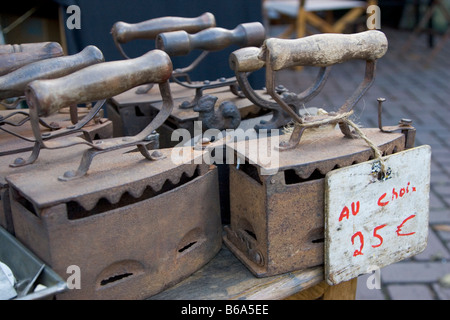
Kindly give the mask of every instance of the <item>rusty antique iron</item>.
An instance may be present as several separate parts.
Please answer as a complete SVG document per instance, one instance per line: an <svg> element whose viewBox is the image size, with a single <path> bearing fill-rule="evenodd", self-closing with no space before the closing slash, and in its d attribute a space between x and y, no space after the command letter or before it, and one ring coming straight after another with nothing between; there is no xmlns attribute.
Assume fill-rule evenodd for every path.
<svg viewBox="0 0 450 320"><path fill-rule="evenodd" d="M172 64L169 56L163 51L156 49L138 58L97 64L60 78L47 80L35 80L27 86L26 95L30 108L31 129L42 150L40 161L30 162L30 166L18 167L16 172L5 171L5 178L9 193L11 218L15 236L61 276L66 276L70 267L78 266L81 273L81 289L68 291L56 297L60 299L144 299L182 280L211 260L220 249L222 242L222 228L220 214L217 167L203 162L203 152L190 147L184 149L191 156L179 162L171 149L149 150L149 137L168 117L173 107L173 102L168 81L172 73ZM51 116L65 106L85 102L103 100L140 85L154 82L159 85L164 106L152 121L138 135L89 141L76 135L56 135L47 141L39 127L38 117ZM81 163L76 171L71 170L77 163ZM65 149L55 156L55 149Z"/></svg>
<svg viewBox="0 0 450 320"><path fill-rule="evenodd" d="M222 228L220 216L217 168L197 160L197 156L193 156L193 162L179 163L170 160L172 149L158 150L165 161L144 161L139 152L133 152L132 148L118 149L98 158L92 165L90 173L76 180L62 181L55 178L74 165L74 159L79 158L89 147L85 145L78 145L65 150L64 157L52 162L50 150L43 150L43 159L50 159L49 166L36 162L36 170L7 175L6 179L10 189L11 207L15 236L65 280L70 266L79 266L81 280L80 289L69 290L55 297L59 299L142 299L147 298L179 282L203 266L217 254L222 244ZM194 153L193 148L187 148L185 152Z"/></svg>
<svg viewBox="0 0 450 320"><path fill-rule="evenodd" d="M361 139L347 139L336 129L323 132L306 133L298 147L280 152L278 171L274 174L261 174L265 170L275 169L260 163L257 157L248 156L248 145L245 153L240 154L236 150L244 150L239 143L233 148L236 158L242 158L239 168L230 165L230 224L225 227L224 242L237 257L259 278L307 268L323 264L324 253L324 178L326 173L334 169L374 159L372 149ZM364 133L372 140L385 155L404 150L406 146L406 139L410 142L415 140L407 134L415 131L411 125L405 133L384 133L377 129L363 129ZM287 136L282 136L282 142L287 140ZM257 140L240 143L256 143ZM270 147L270 138L267 143Z"/></svg>
<svg viewBox="0 0 450 320"><path fill-rule="evenodd" d="M414 144L415 130L408 121L403 120L398 126L383 128L379 119L379 128L358 128L373 145L367 145L367 140L359 139L344 120L373 82L376 59L383 56L387 49L387 41L384 35L378 31L350 35L322 34L294 40L267 39L260 51L260 58L265 65L267 90L279 106L295 123L293 131L279 137L280 144L270 138L243 141L226 146L234 153L237 166L230 166L230 224L225 227L224 242L237 257L258 277L270 276L324 264L324 186L325 176L329 171L373 159L375 154L372 147L376 146L383 156L411 148ZM274 72L286 67L311 65L323 68L353 59L366 60L366 72L364 80L336 114L328 113L312 116L301 116L275 91ZM251 144L262 145L275 152L276 161L261 160L258 154L249 152ZM235 66L235 70L245 71L244 66ZM248 60L236 59L237 64Z"/></svg>

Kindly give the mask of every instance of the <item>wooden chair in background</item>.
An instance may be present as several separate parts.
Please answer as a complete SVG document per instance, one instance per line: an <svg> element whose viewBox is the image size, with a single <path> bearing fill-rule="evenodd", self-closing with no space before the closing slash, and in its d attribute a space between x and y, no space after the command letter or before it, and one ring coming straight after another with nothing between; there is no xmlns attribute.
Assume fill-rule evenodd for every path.
<svg viewBox="0 0 450 320"><path fill-rule="evenodd" d="M275 37L282 38L290 38L293 34L296 39L305 36L308 32L307 28L312 27L322 33L343 33L345 29L358 21L361 17L365 16L366 12L368 6L377 4L376 0L362 1L330 0L263 0L263 15L265 20L266 28L269 29L272 21L278 18L284 23L288 23L287 29ZM336 10L344 13L338 19L334 19L333 14Z"/></svg>

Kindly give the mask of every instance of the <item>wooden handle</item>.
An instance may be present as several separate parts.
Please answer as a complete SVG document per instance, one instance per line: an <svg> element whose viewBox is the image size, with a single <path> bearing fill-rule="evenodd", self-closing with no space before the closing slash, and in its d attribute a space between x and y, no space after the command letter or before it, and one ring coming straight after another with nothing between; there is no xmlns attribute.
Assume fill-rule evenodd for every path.
<svg viewBox="0 0 450 320"><path fill-rule="evenodd" d="M371 30L354 34L319 34L297 39L280 39L272 38L266 40L262 48L260 59L267 62L267 57L269 57L270 66L274 71L295 66L327 66L355 59L373 61L380 58L386 53L388 46L387 38L383 32L375 30Z"/></svg>
<svg viewBox="0 0 450 320"><path fill-rule="evenodd" d="M265 66L265 61L259 59L259 55L261 54L261 48L255 47L245 47L235 51L230 54L229 59L230 68L236 72L251 72L256 71L260 69Z"/></svg>
<svg viewBox="0 0 450 320"><path fill-rule="evenodd" d="M51 52L58 52L62 55L62 48L60 44L56 42L38 42L36 43L13 44L8 44L0 45L0 54L22 53L24 52L35 53L36 51Z"/></svg>
<svg viewBox="0 0 450 320"><path fill-rule="evenodd" d="M35 80L42 79L51 79L61 77L74 72L78 70L97 63L103 62L104 58L102 53L96 46L88 46L77 54L47 59L28 64L14 71L0 77L0 99L4 99L14 97L23 96L27 84Z"/></svg>
<svg viewBox="0 0 450 320"><path fill-rule="evenodd" d="M156 43L157 48L165 51L170 55L174 56L181 55L186 55L193 50L197 49L207 51L218 51L232 45L237 45L241 47L248 46L260 46L263 42L265 38L265 30L262 24L257 21L252 23L246 23L238 25L235 29L231 30L220 28L211 28L204 30L192 35L185 31L178 31L161 33L157 36Z"/></svg>
<svg viewBox="0 0 450 320"><path fill-rule="evenodd" d="M25 65L33 62L50 58L62 56L64 54L61 45L56 42L43 42L41 43L33 43L17 45L0 45L0 76L13 71Z"/></svg>
<svg viewBox="0 0 450 320"><path fill-rule="evenodd" d="M49 80L37 80L30 83L27 87L25 93L30 109L35 107L39 116L47 116L56 112L63 107L83 103L101 100L112 97L139 85L150 83L164 83L171 77L173 69L171 59L165 52L155 49L137 58L126 60L106 62L90 66L61 78Z"/></svg>
<svg viewBox="0 0 450 320"><path fill-rule="evenodd" d="M115 23L111 31L113 38L120 43L126 43L132 40L139 39L155 39L159 33L180 30L184 30L191 33L194 33L204 29L216 26L215 18L212 13L207 12L195 18L169 17L164 17L152 19L135 24L131 24L119 21L120 22Z"/></svg>

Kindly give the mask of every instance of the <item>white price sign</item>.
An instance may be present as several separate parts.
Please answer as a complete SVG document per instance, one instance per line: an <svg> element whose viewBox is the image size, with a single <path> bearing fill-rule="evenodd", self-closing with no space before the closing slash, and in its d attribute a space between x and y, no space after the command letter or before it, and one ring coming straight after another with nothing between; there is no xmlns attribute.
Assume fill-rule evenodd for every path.
<svg viewBox="0 0 450 320"><path fill-rule="evenodd" d="M379 178L379 161L373 160L329 172L325 179L325 278L330 285L338 284L374 270L413 256L424 250L427 244L428 230L430 178L431 148L426 145L397 153L383 158L388 174L383 178Z"/></svg>

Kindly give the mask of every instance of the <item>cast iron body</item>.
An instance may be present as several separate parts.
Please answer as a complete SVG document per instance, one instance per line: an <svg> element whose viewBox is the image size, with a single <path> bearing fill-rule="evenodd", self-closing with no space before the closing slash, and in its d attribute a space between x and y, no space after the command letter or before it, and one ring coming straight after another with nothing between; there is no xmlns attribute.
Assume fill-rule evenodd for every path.
<svg viewBox="0 0 450 320"><path fill-rule="evenodd" d="M257 158L247 159L238 168L230 165L230 225L225 226L224 242L237 257L258 277L270 276L324 264L324 175L331 170L366 161L373 158L373 152L363 139L350 139L343 137L339 130L332 130L324 133L318 132L306 135L297 147L280 153L280 170L274 175L261 175L262 165L258 164ZM414 128L410 126L402 133L384 133L377 129L364 129L364 133L376 144L385 155L404 150L406 146L406 141L414 143Z"/></svg>
<svg viewBox="0 0 450 320"><path fill-rule="evenodd" d="M79 267L81 272L81 290L74 289L57 296L57 299L144 299L180 281L197 270L214 257L221 247L222 228L220 217L217 168L206 164L175 164L169 160L171 149L161 150L167 161L143 161L138 152L120 149L113 152L95 162L89 175L84 176L77 180L61 181L56 179L57 172L63 172L71 164L63 161L53 163L51 173L45 170L14 174L7 177L11 192L11 206L16 237L29 248L62 277L69 277L68 267L74 265ZM40 181L36 185L29 181ZM68 153L76 151L72 147Z"/></svg>
<svg viewBox="0 0 450 320"><path fill-rule="evenodd" d="M259 63L255 63L254 51L244 51L231 57L231 66L239 74L265 65L267 90L274 102L269 103L258 97L248 86L246 92L257 105L264 105L275 110L277 104L282 112L276 111L271 122L277 126L290 117L295 123L291 134L282 136L280 145L274 146L279 152L278 161L274 167L262 163L257 154L250 154L248 144L256 143L270 147L271 139L265 145L256 140L238 143L235 147L235 157L243 159L238 168L230 167L230 225L225 227L224 241L242 262L257 276L269 276L324 264L324 178L329 171L373 159L375 153L368 144L351 130L347 121L352 109L371 85L374 79L375 63L387 51L387 40L383 33L375 30L352 35L322 34L293 40L267 39L258 54ZM325 68L337 63L342 63L353 59L360 59L366 61L365 77L357 89L337 111L315 116L300 116L295 108L288 104L275 89L275 71L294 66L318 66L325 75ZM388 129L381 126L381 103L379 109L379 129L361 129L368 140L378 147L383 155L388 155L414 146L415 130L410 123L402 121L399 126ZM296 98L307 99L319 92L324 78L319 76L315 85ZM245 75L241 79L245 85ZM340 130L334 130L337 124ZM247 150L243 155L241 150Z"/></svg>

